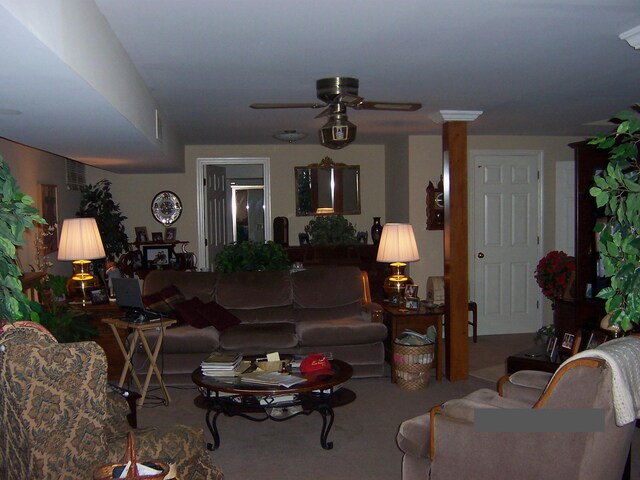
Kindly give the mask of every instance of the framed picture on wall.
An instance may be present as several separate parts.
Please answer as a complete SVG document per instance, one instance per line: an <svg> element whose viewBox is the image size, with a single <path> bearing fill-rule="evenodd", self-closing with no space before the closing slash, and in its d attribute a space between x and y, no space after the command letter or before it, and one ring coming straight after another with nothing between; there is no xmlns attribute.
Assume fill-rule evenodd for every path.
<svg viewBox="0 0 640 480"><path fill-rule="evenodd" d="M47 255L58 250L58 215L57 192L57 185L40 184L40 196L41 214L48 224L39 226L42 239L42 254Z"/></svg>

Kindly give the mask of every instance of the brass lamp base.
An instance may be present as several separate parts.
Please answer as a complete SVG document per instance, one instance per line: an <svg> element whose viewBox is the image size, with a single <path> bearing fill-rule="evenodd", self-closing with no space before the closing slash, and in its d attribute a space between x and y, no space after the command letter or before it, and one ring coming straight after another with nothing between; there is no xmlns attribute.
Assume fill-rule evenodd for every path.
<svg viewBox="0 0 640 480"><path fill-rule="evenodd" d="M73 262L74 274L66 283L66 288L70 303L80 303L84 305L91 303L91 291L105 287L100 277L91 273L90 268L91 262L87 260L79 260Z"/></svg>
<svg viewBox="0 0 640 480"><path fill-rule="evenodd" d="M403 299L406 286L413 284L413 280L405 274L404 270L406 266L406 263L395 262L390 264L392 268L392 275L386 278L383 286L386 297L391 302L394 298L399 299Z"/></svg>

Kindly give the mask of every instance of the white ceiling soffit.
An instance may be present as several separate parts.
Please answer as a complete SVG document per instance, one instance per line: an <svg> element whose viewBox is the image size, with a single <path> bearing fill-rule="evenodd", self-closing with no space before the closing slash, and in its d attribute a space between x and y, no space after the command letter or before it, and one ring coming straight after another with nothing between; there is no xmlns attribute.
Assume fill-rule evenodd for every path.
<svg viewBox="0 0 640 480"><path fill-rule="evenodd" d="M183 147L175 144L174 135L166 124L162 124L162 139L156 139L156 105L135 68L93 2L66 0L62 2L11 2L2 0L0 8L0 40L5 47L0 52L0 65L13 67L0 69L0 136L53 153L116 172L131 173L150 171L173 172L184 170ZM3 115L3 109L16 110L21 114ZM86 41L89 31L96 41Z"/></svg>

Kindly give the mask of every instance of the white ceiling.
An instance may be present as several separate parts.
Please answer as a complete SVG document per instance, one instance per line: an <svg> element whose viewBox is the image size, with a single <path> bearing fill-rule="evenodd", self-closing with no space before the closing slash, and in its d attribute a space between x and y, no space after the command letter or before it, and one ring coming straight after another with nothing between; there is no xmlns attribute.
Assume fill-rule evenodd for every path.
<svg viewBox="0 0 640 480"><path fill-rule="evenodd" d="M422 102L423 108L417 112L349 111L349 119L359 127L355 143L380 144L415 134L439 134L442 128L430 118L440 110L480 110L485 112L468 127L471 135L551 135L590 136L609 129L587 123L603 120L639 101L640 54L617 36L640 24L639 0L395 0L308 1L302 0L94 0L36 0L0 0L0 136L119 172L183 170L183 144L278 144L271 136L279 130L294 129L310 134L301 143L318 143L317 131L327 119L315 119L318 110L252 110L248 105L255 102L315 102L315 80L330 76L352 76L360 79L360 95L369 100ZM160 111L166 144L175 136L176 149L155 140L150 123L154 107Z"/></svg>

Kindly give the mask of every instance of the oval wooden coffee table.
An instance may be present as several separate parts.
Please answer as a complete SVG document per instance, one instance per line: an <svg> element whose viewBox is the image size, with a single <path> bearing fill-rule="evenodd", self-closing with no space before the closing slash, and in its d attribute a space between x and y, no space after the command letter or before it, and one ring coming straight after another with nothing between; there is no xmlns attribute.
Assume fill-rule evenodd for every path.
<svg viewBox="0 0 640 480"><path fill-rule="evenodd" d="M335 388L351 378L354 370L348 363L338 360L331 360L333 374L311 378L301 373L293 373L307 381L288 388L278 386L244 383L238 378L226 380L205 376L199 367L192 374L192 379L203 395L196 400L198 404L202 400L207 402L206 422L215 443L207 445L210 450L216 450L220 444L220 437L217 427L217 419L221 413L227 416L239 416L257 422L268 420L284 421L302 414L309 415L316 411L320 413L323 421L320 439L323 449L333 449L333 442L326 441L334 420L333 408L352 402L355 398L355 393L345 388Z"/></svg>

